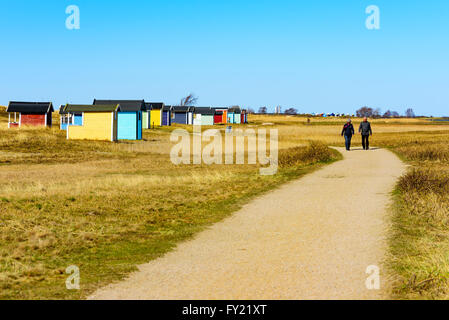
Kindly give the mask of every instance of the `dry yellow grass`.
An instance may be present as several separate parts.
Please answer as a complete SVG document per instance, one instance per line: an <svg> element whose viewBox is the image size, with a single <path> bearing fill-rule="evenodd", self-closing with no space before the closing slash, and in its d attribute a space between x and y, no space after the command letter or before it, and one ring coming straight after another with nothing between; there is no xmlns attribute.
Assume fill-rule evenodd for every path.
<svg viewBox="0 0 449 320"><path fill-rule="evenodd" d="M64 133L56 129L31 128L11 129L0 129L0 202L0 214L2 218L0 225L0 298L40 299L49 298L82 298L99 286L124 276L138 264L154 258L171 249L175 244L210 224L223 218L253 196L294 178L313 168L307 166L335 159L336 154L324 146L316 144L295 149L296 156L283 162L278 175L263 177L258 174L259 165L192 165L176 166L170 162L169 153L173 144L169 141L170 133L176 127L144 131L144 141L115 143L90 141L66 141ZM68 291L65 287L65 268L73 263L82 269L82 291ZM5 116L0 114L0 121L4 126ZM281 161L287 151L281 151Z"/></svg>
<svg viewBox="0 0 449 320"><path fill-rule="evenodd" d="M343 146L340 134L344 119L323 119L313 118L308 125L307 118L278 116L250 116L250 125L235 128L270 129L279 129L280 162L281 168L278 175L270 177L259 176L257 165L242 165L236 166L216 165L174 166L168 157L172 144L168 139L173 128L191 128L183 126L144 131L144 141L115 143L88 141L66 141L64 132L54 129L25 128L8 130L6 125L7 117L0 111L0 245L0 298L82 298L100 285L124 276L137 264L150 260L171 249L176 243L195 233L206 225L221 219L250 198L306 172L314 164L335 159L336 155L321 144ZM415 145L423 143L436 143L445 147L449 132L449 126L422 120L373 120L373 145L390 147L411 161L420 161L445 153L435 144L431 152L419 150ZM81 292L66 291L64 268L77 263L83 271ZM446 161L444 157L438 156L438 162ZM360 144L356 136L354 144Z"/></svg>

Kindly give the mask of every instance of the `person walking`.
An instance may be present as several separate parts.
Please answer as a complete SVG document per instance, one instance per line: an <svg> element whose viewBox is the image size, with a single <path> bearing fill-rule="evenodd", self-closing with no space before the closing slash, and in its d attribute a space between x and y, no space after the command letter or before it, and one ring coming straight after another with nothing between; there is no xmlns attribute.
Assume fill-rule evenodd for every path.
<svg viewBox="0 0 449 320"><path fill-rule="evenodd" d="M350 151L351 145L352 136L355 134L354 127L353 127L351 119L348 119L347 123L344 126L341 135L344 136L345 140L345 144L347 152L348 151Z"/></svg>
<svg viewBox="0 0 449 320"><path fill-rule="evenodd" d="M369 150L369 137L372 136L372 132L371 125L366 116L361 123L359 129L359 133L361 133L362 137L362 145L364 150Z"/></svg>

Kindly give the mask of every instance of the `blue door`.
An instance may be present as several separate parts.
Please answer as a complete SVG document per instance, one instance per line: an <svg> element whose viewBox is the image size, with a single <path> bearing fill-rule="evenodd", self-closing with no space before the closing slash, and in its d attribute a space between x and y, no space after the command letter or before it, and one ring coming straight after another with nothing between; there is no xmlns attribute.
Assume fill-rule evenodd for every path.
<svg viewBox="0 0 449 320"><path fill-rule="evenodd" d="M182 124L187 124L187 113L174 113L174 117L172 121L173 123Z"/></svg>
<svg viewBox="0 0 449 320"><path fill-rule="evenodd" d="M162 122L162 126L170 126L171 124L171 118L170 111L163 111Z"/></svg>
<svg viewBox="0 0 449 320"><path fill-rule="evenodd" d="M137 119L138 113L136 112L118 112L118 127L117 138L120 140L134 140L138 139L138 123Z"/></svg>

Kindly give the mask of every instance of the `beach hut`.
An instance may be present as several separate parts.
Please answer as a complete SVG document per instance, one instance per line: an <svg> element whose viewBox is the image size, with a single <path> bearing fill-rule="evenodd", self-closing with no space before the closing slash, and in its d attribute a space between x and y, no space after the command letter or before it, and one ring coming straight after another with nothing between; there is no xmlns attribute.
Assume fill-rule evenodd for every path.
<svg viewBox="0 0 449 320"><path fill-rule="evenodd" d="M119 104L120 106L118 113L117 126L117 140L142 140L142 113L145 109L145 100L94 100L94 105L115 105Z"/></svg>
<svg viewBox="0 0 449 320"><path fill-rule="evenodd" d="M226 124L227 122L227 115L228 109L226 108L214 108L215 112L214 119L214 124Z"/></svg>
<svg viewBox="0 0 449 320"><path fill-rule="evenodd" d="M20 102L10 101L6 111L9 115L8 126L10 128L17 127L21 127L22 125L39 126L43 126L52 127L52 112L54 112L53 105L51 102Z"/></svg>
<svg viewBox="0 0 449 320"><path fill-rule="evenodd" d="M172 107L170 106L164 106L162 109L162 126L171 126L171 111Z"/></svg>
<svg viewBox="0 0 449 320"><path fill-rule="evenodd" d="M151 129L150 123L151 117L151 107L150 103L145 103L145 109L146 110L142 111L142 125L143 129Z"/></svg>
<svg viewBox="0 0 449 320"><path fill-rule="evenodd" d="M193 113L193 124L196 125L210 125L210 126L214 125L214 118L215 110L209 107L195 107Z"/></svg>
<svg viewBox="0 0 449 320"><path fill-rule="evenodd" d="M76 112L72 114L67 113L67 111L65 111L65 105L64 105L59 108L60 119L60 130L67 130L67 127L71 125L78 125L78 126L82 125L82 113L78 112L79 113Z"/></svg>
<svg viewBox="0 0 449 320"><path fill-rule="evenodd" d="M164 106L165 106L164 103L157 102L157 103L152 102L148 104L151 111L150 114L150 123L149 128L153 127L162 126L162 114Z"/></svg>
<svg viewBox="0 0 449 320"><path fill-rule="evenodd" d="M223 112L218 110L215 110L214 119L214 125L217 124L222 124L223 122Z"/></svg>
<svg viewBox="0 0 449 320"><path fill-rule="evenodd" d="M234 123L236 124L240 124L241 122L241 109L236 107L235 109L234 107Z"/></svg>
<svg viewBox="0 0 449 320"><path fill-rule="evenodd" d="M247 111L243 109L241 111L241 122L242 124L246 124L247 122Z"/></svg>
<svg viewBox="0 0 449 320"><path fill-rule="evenodd" d="M172 123L183 124L191 124L192 118L192 108L187 106L174 106L171 111L172 113Z"/></svg>
<svg viewBox="0 0 449 320"><path fill-rule="evenodd" d="M82 113L82 125L71 125L67 127L67 139L74 140L96 140L117 141L118 127L118 113L120 106L119 104L111 105L77 105L67 104L64 109L65 112L70 115Z"/></svg>
<svg viewBox="0 0 449 320"><path fill-rule="evenodd" d="M227 123L229 124L233 124L234 122L234 108L229 108L227 112Z"/></svg>
<svg viewBox="0 0 449 320"><path fill-rule="evenodd" d="M233 107L228 109L228 116L227 114L228 123L235 124L240 124L241 122L241 111L239 107Z"/></svg>

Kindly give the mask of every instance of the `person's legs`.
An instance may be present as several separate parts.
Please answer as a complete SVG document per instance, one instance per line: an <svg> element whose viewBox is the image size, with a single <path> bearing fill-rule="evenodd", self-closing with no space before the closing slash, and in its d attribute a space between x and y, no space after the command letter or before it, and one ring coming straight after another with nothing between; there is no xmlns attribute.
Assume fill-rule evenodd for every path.
<svg viewBox="0 0 449 320"><path fill-rule="evenodd" d="M351 145L351 139L352 137L345 135L344 138L345 136L345 140L346 150L348 150L349 152Z"/></svg>
<svg viewBox="0 0 449 320"><path fill-rule="evenodd" d="M363 149L365 150L369 150L369 135L363 135L362 137L362 141Z"/></svg>

